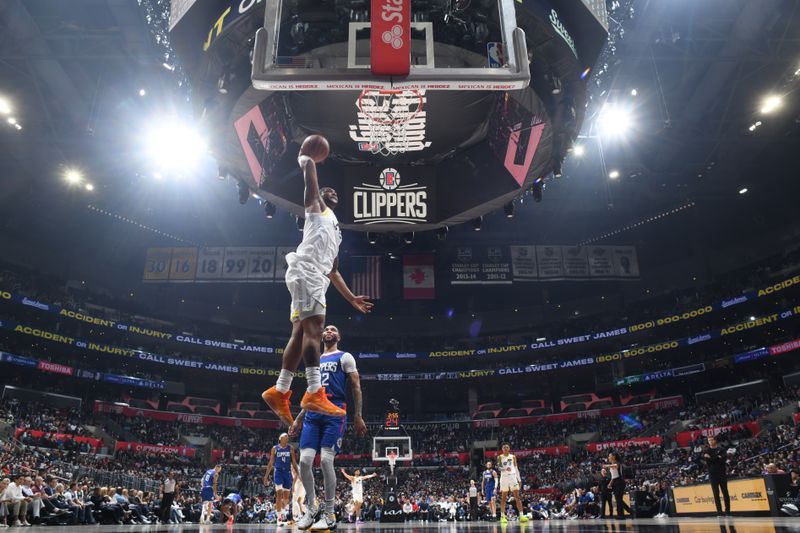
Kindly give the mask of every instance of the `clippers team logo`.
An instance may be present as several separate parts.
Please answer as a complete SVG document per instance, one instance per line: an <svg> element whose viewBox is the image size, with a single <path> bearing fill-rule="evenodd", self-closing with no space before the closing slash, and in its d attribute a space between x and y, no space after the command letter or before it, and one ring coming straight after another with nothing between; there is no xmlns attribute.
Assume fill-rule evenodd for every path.
<svg viewBox="0 0 800 533"><path fill-rule="evenodd" d="M395 168L385 168L378 176L379 185L365 183L353 188L353 223L366 225L384 223L414 224L427 222L428 212L427 202L428 198L427 187L416 183L412 183L400 186L400 174Z"/></svg>
<svg viewBox="0 0 800 533"><path fill-rule="evenodd" d="M396 190L400 183L400 175L398 171L392 168L387 168L381 172L379 180L382 187L386 190L391 191Z"/></svg>

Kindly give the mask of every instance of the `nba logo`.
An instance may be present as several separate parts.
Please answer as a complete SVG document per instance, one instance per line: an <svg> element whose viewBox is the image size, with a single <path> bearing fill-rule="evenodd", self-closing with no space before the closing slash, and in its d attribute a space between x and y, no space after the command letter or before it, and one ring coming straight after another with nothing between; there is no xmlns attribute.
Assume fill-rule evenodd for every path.
<svg viewBox="0 0 800 533"><path fill-rule="evenodd" d="M398 171L392 168L387 168L382 171L379 178L380 185L386 190L390 191L394 190L399 186L400 182L400 175Z"/></svg>

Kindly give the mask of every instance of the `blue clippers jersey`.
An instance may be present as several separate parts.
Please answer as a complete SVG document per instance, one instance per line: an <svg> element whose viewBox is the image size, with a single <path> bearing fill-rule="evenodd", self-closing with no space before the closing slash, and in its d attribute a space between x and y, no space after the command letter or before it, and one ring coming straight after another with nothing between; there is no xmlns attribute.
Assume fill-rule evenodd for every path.
<svg viewBox="0 0 800 533"><path fill-rule="evenodd" d="M275 448L276 453L274 470L289 471L291 467L291 446L284 447L279 446L281 445L276 445Z"/></svg>
<svg viewBox="0 0 800 533"><path fill-rule="evenodd" d="M484 481L486 485L487 486L494 485L495 481L494 474L493 476L494 472L493 470L485 470L483 474Z"/></svg>
<svg viewBox="0 0 800 533"><path fill-rule="evenodd" d="M237 505L242 503L242 499L240 495L236 493L231 493L226 496L226 500L230 500L237 504Z"/></svg>
<svg viewBox="0 0 800 533"><path fill-rule="evenodd" d="M209 487L209 488L213 487L213 482L216 475L215 469L209 469L204 475L202 479L202 485L205 489L205 487Z"/></svg>
<svg viewBox="0 0 800 533"><path fill-rule="evenodd" d="M342 408L346 401L346 389L347 375L342 368L341 359L345 352L340 351L330 354L322 355L320 361L321 383L326 390L327 395L331 402Z"/></svg>

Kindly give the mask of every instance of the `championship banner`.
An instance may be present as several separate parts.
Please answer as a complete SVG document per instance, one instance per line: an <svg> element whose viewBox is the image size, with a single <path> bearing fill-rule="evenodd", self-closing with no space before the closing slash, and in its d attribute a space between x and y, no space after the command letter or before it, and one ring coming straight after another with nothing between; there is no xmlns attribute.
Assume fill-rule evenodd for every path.
<svg viewBox="0 0 800 533"><path fill-rule="evenodd" d="M691 431L677 433L674 438L680 447L688 447L693 442L704 437L714 436L731 431L745 429L749 430L753 437L758 436L761 430L758 422L749 422L745 423L725 426L720 426Z"/></svg>
<svg viewBox="0 0 800 533"><path fill-rule="evenodd" d="M140 454L149 454L176 455L184 457L195 457L196 449L184 446L167 446L134 442L117 441L115 445L115 451L125 451Z"/></svg>
<svg viewBox="0 0 800 533"><path fill-rule="evenodd" d="M146 253L143 282L191 282L252 282L263 283L282 282L285 271L285 267L281 270L279 262L283 262L286 252L284 248L268 247L206 247L202 248L181 247L177 248L149 248Z"/></svg>
<svg viewBox="0 0 800 533"><path fill-rule="evenodd" d="M563 445L556 446L544 447L531 449L513 450L509 452L519 458L524 458L535 457L544 455L551 456L568 455L570 450L569 446ZM500 452L497 450L486 450L484 454L485 458L492 459L496 457Z"/></svg>
<svg viewBox="0 0 800 533"><path fill-rule="evenodd" d="M663 441L659 435L654 437L649 437L637 438L614 441L588 443L586 446L587 450L594 453L605 451L607 450L622 449L633 447L638 447L661 446Z"/></svg>
<svg viewBox="0 0 800 533"><path fill-rule="evenodd" d="M450 251L449 272L451 285L482 285L511 284L513 280L511 272L511 263L510 250L508 246L460 246Z"/></svg>
<svg viewBox="0 0 800 533"><path fill-rule="evenodd" d="M234 427L244 427L273 429L278 427L278 422L274 420L252 419L243 419L230 417L202 415L133 408L121 404L96 400L94 406L94 412L116 414L128 417L143 417L164 422L174 422L192 424L215 425Z"/></svg>
<svg viewBox="0 0 800 533"><path fill-rule="evenodd" d="M435 299L434 255L403 255L403 277L404 299Z"/></svg>
<svg viewBox="0 0 800 533"><path fill-rule="evenodd" d="M536 246L510 246L513 280L522 282L527 281L537 281L538 277L538 272L536 250Z"/></svg>
<svg viewBox="0 0 800 533"><path fill-rule="evenodd" d="M26 434L34 438L43 438L56 441L73 441L79 443L88 443L93 449L97 449L103 442L99 439L95 438L62 433L47 432L39 430L34 430L18 427L15 431L15 438L19 440Z"/></svg>
<svg viewBox="0 0 800 533"><path fill-rule="evenodd" d="M764 478L753 478L749 479L737 479L728 481L728 487L731 503L731 512L738 513L770 513L770 507ZM710 484L693 485L672 488L675 514L680 515L705 514L717 514L713 495Z"/></svg>

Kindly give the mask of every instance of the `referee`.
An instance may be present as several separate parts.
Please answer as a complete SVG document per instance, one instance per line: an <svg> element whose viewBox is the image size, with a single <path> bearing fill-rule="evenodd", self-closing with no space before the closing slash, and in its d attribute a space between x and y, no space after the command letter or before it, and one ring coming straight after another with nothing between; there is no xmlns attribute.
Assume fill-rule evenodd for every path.
<svg viewBox="0 0 800 533"><path fill-rule="evenodd" d="M470 484L468 492L469 497L470 509L470 520L475 521L478 519L478 490L476 484L474 480L470 480Z"/></svg>
<svg viewBox="0 0 800 533"><path fill-rule="evenodd" d="M707 465L709 474L709 480L714 498L716 508L718 516L723 516L720 498L720 490L724 499L725 515L730 515L730 500L727 483L727 474L726 470L727 450L718 446L717 439L713 436L707 436L708 446L704 451L703 457Z"/></svg>
<svg viewBox="0 0 800 533"><path fill-rule="evenodd" d="M162 494L160 508L161 513L160 514L161 523L169 523L171 514L171 508L174 501L176 486L177 484L174 478L174 474L170 471L162 483Z"/></svg>

